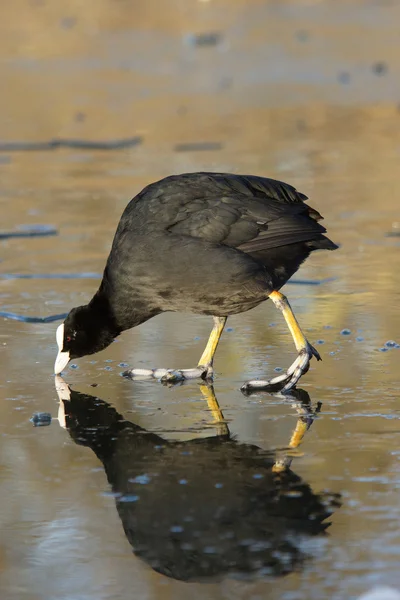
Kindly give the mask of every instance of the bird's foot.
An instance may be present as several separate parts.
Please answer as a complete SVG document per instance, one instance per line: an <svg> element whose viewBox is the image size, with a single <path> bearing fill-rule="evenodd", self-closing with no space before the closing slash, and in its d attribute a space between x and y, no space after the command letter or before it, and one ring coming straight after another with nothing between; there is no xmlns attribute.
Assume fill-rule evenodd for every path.
<svg viewBox="0 0 400 600"><path fill-rule="evenodd" d="M322 360L318 352L312 345L307 342L307 346L300 351L297 358L284 374L275 377L269 380L252 380L247 382L241 387L241 391L246 394L250 394L258 390L273 391L280 391L281 393L285 393L289 391L294 387L304 373L305 374L309 369L310 361L313 356L318 360Z"/></svg>
<svg viewBox="0 0 400 600"><path fill-rule="evenodd" d="M205 381L211 381L213 378L213 368L209 365L198 365L197 367L189 369L181 369L183 370L158 368L159 369L132 369L123 373L124 376L136 380L146 380L155 379L164 384L173 384L195 379L201 379Z"/></svg>

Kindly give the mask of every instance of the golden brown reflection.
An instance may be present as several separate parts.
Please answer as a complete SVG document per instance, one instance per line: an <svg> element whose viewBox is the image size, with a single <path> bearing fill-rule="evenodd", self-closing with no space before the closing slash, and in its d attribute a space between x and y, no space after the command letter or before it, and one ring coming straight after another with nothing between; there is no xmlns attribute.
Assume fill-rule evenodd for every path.
<svg viewBox="0 0 400 600"><path fill-rule="evenodd" d="M90 447L103 464L126 536L136 555L158 572L173 579L192 581L221 577L229 573L247 577L283 576L301 568L309 557L305 541L324 534L330 523L326 520L339 505L338 494L316 494L306 482L290 470L291 455L283 453L278 459L273 451L265 451L256 446L237 442L232 438L211 386L201 385L201 392L217 425L215 436L181 442L167 440L127 420L111 405L96 397L70 389L60 377L56 377L56 387L60 400L59 421L76 443ZM288 447L292 450L300 444L313 419L310 397L305 391L297 390L291 397L301 414Z"/></svg>

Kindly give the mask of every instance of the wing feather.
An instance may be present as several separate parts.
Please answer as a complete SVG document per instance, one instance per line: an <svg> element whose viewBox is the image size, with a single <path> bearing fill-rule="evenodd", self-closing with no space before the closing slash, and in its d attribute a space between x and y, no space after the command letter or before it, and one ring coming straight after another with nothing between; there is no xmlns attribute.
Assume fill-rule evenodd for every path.
<svg viewBox="0 0 400 600"><path fill-rule="evenodd" d="M251 252L319 238L327 230L317 222L322 218L319 213L304 203L307 197L288 184L276 180L253 176L243 176L219 173L190 173L176 176L171 176L148 186L129 204L121 218L119 229L137 230L143 233L143 229L167 231L171 235L184 235L240 249L244 252Z"/></svg>

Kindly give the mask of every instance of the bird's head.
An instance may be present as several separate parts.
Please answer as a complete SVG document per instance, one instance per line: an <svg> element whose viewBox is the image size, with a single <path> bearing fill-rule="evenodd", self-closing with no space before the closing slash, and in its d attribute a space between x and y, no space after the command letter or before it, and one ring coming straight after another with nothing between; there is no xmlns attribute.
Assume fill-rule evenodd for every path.
<svg viewBox="0 0 400 600"><path fill-rule="evenodd" d="M58 326L56 333L56 339L58 347L58 354L55 362L54 371L56 375L62 372L65 368L70 360L95 353L107 347L114 339L118 333L113 330L97 313L92 310L90 306L82 306L72 309L63 323Z"/></svg>

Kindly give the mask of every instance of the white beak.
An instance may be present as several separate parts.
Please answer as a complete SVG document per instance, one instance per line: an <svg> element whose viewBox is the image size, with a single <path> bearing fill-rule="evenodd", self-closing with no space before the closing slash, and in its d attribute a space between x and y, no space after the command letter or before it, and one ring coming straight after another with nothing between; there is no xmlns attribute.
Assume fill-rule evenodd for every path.
<svg viewBox="0 0 400 600"><path fill-rule="evenodd" d="M54 371L57 376L61 372L67 365L70 359L69 352L64 352L62 351L64 340L64 324L62 324L57 328L56 335L56 339L58 347L58 354L55 362Z"/></svg>
<svg viewBox="0 0 400 600"><path fill-rule="evenodd" d="M64 370L68 363L70 359L70 355L69 352L59 352L56 359L54 367L54 372L57 376L58 375Z"/></svg>

